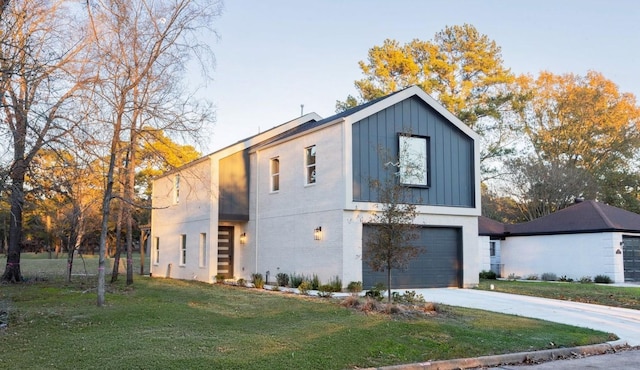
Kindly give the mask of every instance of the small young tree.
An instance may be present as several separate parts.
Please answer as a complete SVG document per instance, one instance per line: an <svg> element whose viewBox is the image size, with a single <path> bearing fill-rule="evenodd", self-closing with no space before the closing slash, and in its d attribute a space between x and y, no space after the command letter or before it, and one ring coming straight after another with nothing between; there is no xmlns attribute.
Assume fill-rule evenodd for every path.
<svg viewBox="0 0 640 370"><path fill-rule="evenodd" d="M385 160L386 177L379 179L372 179L369 186L377 192L380 210L374 214L370 222L374 227L369 237L364 241L364 245L368 252L366 262L373 270L381 272L386 271L388 300L391 301L391 270L396 269L401 270L406 269L410 261L421 253L422 249L412 245L413 241L419 238L418 227L414 222L417 215L417 207L410 199L410 188L402 184L401 178L420 176L423 169L412 160L414 156L409 147L402 147L400 159L396 161ZM382 158L388 158L389 155L380 154Z"/></svg>

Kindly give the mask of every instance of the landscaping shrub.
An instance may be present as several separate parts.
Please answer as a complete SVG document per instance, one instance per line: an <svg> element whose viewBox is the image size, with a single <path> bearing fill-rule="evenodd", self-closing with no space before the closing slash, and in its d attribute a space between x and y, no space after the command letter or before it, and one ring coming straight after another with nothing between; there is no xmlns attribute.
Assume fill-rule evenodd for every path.
<svg viewBox="0 0 640 370"><path fill-rule="evenodd" d="M386 288L383 283L378 283L375 285L369 290L365 293L365 296L374 299L378 301L382 301L384 297L384 291L386 291Z"/></svg>
<svg viewBox="0 0 640 370"><path fill-rule="evenodd" d="M484 270L479 273L479 278L482 279L489 279L493 280L497 279L497 274L493 271L489 270L489 271Z"/></svg>
<svg viewBox="0 0 640 370"><path fill-rule="evenodd" d="M332 285L328 284L323 284L318 287L318 291L317 295L322 298L328 298L332 297L334 288Z"/></svg>
<svg viewBox="0 0 640 370"><path fill-rule="evenodd" d="M392 292L392 299L394 303L404 303L408 304L425 303L425 299L421 294L417 294L416 291L405 291L405 293L403 294L396 292Z"/></svg>
<svg viewBox="0 0 640 370"><path fill-rule="evenodd" d="M526 280L538 280L538 275L534 274L531 274L526 277Z"/></svg>
<svg viewBox="0 0 640 370"><path fill-rule="evenodd" d="M246 280L243 278L239 278L237 281L237 285L241 287L246 287Z"/></svg>
<svg viewBox="0 0 640 370"><path fill-rule="evenodd" d="M330 279L327 285L330 287L332 292L341 292L342 290L342 281L339 276L336 275Z"/></svg>
<svg viewBox="0 0 640 370"><path fill-rule="evenodd" d="M554 273L550 273L546 272L548 273L543 273L541 276L541 280L546 281L557 281L558 279L556 274Z"/></svg>
<svg viewBox="0 0 640 370"><path fill-rule="evenodd" d="M316 290L318 290L320 286L320 280L317 274L313 274L311 279L310 281L311 285L311 289Z"/></svg>
<svg viewBox="0 0 640 370"><path fill-rule="evenodd" d="M280 286L284 287L288 286L289 282L289 275L285 273L278 273L276 276L277 285Z"/></svg>
<svg viewBox="0 0 640 370"><path fill-rule="evenodd" d="M225 279L224 275L222 274L217 274L216 276L215 274L216 283L219 284L223 283Z"/></svg>
<svg viewBox="0 0 640 370"><path fill-rule="evenodd" d="M309 291L312 288L311 283L311 282L304 280L298 287L299 291L301 295L307 295Z"/></svg>
<svg viewBox="0 0 640 370"><path fill-rule="evenodd" d="M589 276L584 276L580 278L579 282L582 283L591 283L593 282L591 277Z"/></svg>
<svg viewBox="0 0 640 370"><path fill-rule="evenodd" d="M264 288L265 283L263 277L263 275L259 273L253 273L252 276L252 284L253 284L255 288L261 289Z"/></svg>
<svg viewBox="0 0 640 370"><path fill-rule="evenodd" d="M348 284L347 289L350 293L358 293L362 291L362 282L360 281L352 281Z"/></svg>
<svg viewBox="0 0 640 370"><path fill-rule="evenodd" d="M520 279L520 276L515 275L515 273L512 273L508 275L507 279L512 281Z"/></svg>
<svg viewBox="0 0 640 370"><path fill-rule="evenodd" d="M613 283L612 279L607 275L597 275L596 277L595 275L594 282L597 283L605 284L609 284Z"/></svg>
<svg viewBox="0 0 640 370"><path fill-rule="evenodd" d="M565 275L564 275L560 277L558 281L565 282L572 282L575 281L571 278L569 278Z"/></svg>
<svg viewBox="0 0 640 370"><path fill-rule="evenodd" d="M290 286L294 288L298 288L306 279L305 275L293 273L290 276Z"/></svg>

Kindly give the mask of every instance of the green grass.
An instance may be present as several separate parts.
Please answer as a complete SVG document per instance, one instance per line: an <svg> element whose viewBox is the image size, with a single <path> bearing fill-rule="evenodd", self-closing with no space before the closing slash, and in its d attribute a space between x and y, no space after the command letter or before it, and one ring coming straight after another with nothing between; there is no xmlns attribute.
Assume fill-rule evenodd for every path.
<svg viewBox="0 0 640 370"><path fill-rule="evenodd" d="M94 282L83 278L67 284L56 278L23 284L0 286L0 308L9 311L8 327L0 330L0 368L47 369L121 369L130 368L153 369L217 368L232 369L338 369L379 366L551 348L550 343L565 347L598 343L613 339L605 333L520 317L467 309L441 306L442 312L433 317L407 320L394 319L384 315L367 315L341 307L335 300L296 296L280 292L136 276L134 287L125 287L122 279L108 290L106 307L97 308Z"/></svg>
<svg viewBox="0 0 640 370"><path fill-rule="evenodd" d="M551 282L537 281L533 282L501 280L481 280L478 289L486 290L490 290L490 284L494 285L495 291L516 294L541 297L587 303L626 308L640 310L640 286L636 287L619 287L608 285L589 283L569 282Z"/></svg>

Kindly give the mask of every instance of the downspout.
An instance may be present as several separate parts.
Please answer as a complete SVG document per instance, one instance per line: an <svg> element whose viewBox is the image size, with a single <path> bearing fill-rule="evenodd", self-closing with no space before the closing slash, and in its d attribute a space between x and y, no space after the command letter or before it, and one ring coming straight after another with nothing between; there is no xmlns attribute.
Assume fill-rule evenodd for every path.
<svg viewBox="0 0 640 370"><path fill-rule="evenodd" d="M255 247L255 268L254 273L258 273L258 256L259 226L259 198L260 200L259 193L260 195L259 186L260 181L259 174L259 155L260 151L256 149L256 163L255 168L256 176L255 174L256 188L256 193L255 197L256 201L255 206L255 235L254 239Z"/></svg>

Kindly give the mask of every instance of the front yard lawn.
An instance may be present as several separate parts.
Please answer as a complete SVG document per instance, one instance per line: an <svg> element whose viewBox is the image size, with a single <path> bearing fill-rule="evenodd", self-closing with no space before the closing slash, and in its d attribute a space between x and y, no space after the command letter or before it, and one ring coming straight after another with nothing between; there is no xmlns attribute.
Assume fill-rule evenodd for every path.
<svg viewBox="0 0 640 370"><path fill-rule="evenodd" d="M340 306L336 300L297 296L287 293L183 281L136 277L134 287L125 287L121 281L110 287L106 307L96 308L96 294L93 280L68 284L55 280L14 285L0 285L0 311L5 311L8 326L0 330L0 368L165 369L210 368L239 369L337 369L369 367L544 349L554 347L566 347L604 342L613 339L606 333L526 318L439 305L439 313L427 318L400 319L381 314L365 314Z"/></svg>

